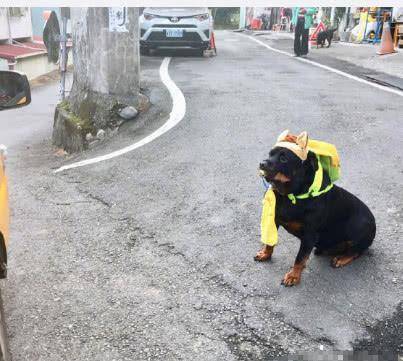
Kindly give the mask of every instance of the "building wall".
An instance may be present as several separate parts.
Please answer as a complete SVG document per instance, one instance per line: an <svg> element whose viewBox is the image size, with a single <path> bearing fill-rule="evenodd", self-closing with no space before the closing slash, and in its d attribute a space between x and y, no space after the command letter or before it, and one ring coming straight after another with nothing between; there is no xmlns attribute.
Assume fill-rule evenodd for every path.
<svg viewBox="0 0 403 361"><path fill-rule="evenodd" d="M9 12L5 7L0 8L0 41L9 39L9 32L7 16L9 20L11 32L11 36L13 39L30 38L32 37L32 30L30 9L28 7L14 8L9 8Z"/></svg>
<svg viewBox="0 0 403 361"><path fill-rule="evenodd" d="M17 60L17 63L13 69L26 74L29 80L33 79L39 76L50 72L58 68L57 64L49 63L47 59L47 55L39 55L37 56L33 56Z"/></svg>
<svg viewBox="0 0 403 361"><path fill-rule="evenodd" d="M9 70L8 61L6 59L0 58L0 70Z"/></svg>
<svg viewBox="0 0 403 361"><path fill-rule="evenodd" d="M3 40L7 40L9 36L8 22L7 19L7 8L2 7L1 9L0 7L0 41Z"/></svg>
<svg viewBox="0 0 403 361"><path fill-rule="evenodd" d="M47 54L40 54L40 55L17 59L17 63L13 69L26 74L28 79L31 80L37 77L48 73L58 69L59 68L58 64L55 64L48 62ZM72 65L72 57L69 53L68 65ZM1 68L1 62L0 65Z"/></svg>
<svg viewBox="0 0 403 361"><path fill-rule="evenodd" d="M240 19L239 28L242 29L246 27L246 7L240 7Z"/></svg>

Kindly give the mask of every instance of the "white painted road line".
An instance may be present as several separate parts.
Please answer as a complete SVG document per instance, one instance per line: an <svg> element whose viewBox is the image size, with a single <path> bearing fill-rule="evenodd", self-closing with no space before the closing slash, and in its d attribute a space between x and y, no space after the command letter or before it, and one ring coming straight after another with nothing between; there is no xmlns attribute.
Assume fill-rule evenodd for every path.
<svg viewBox="0 0 403 361"><path fill-rule="evenodd" d="M179 123L184 118L186 111L186 102L182 92L172 80L169 75L168 69L171 58L166 56L162 62L159 72L161 80L168 90L171 96L173 104L171 113L167 121L162 126L152 133L139 141L133 144L105 155L81 161L60 167L54 172L57 173L66 170L81 167L111 159L122 155L132 151L146 144L151 142L168 131Z"/></svg>
<svg viewBox="0 0 403 361"><path fill-rule="evenodd" d="M299 61L324 69L342 76L356 81L387 92L403 97L403 91L402 91L371 82L361 78L339 70L304 58L296 57L291 53L274 48L263 42L251 36L247 35L243 35L249 38L259 44L274 52L276 52L287 56L292 57Z"/></svg>

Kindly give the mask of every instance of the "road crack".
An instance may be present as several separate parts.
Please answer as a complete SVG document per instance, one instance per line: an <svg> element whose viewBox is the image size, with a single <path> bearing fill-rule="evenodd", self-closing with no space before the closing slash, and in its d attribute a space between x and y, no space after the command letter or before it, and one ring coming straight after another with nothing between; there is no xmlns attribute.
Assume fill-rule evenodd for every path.
<svg viewBox="0 0 403 361"><path fill-rule="evenodd" d="M79 193L84 195L99 203L108 208L111 208L113 205L103 198L101 196L97 195L94 194L89 191L81 189L80 187L76 187Z"/></svg>

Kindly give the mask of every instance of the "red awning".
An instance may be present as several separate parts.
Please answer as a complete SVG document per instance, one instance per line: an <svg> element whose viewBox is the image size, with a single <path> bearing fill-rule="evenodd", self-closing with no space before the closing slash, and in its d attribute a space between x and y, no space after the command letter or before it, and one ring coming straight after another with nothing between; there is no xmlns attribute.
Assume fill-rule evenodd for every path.
<svg viewBox="0 0 403 361"><path fill-rule="evenodd" d="M40 54L46 54L46 49L44 44L33 42L25 42L20 44L0 44L0 58L4 58L10 61L14 61L19 58L23 58Z"/></svg>

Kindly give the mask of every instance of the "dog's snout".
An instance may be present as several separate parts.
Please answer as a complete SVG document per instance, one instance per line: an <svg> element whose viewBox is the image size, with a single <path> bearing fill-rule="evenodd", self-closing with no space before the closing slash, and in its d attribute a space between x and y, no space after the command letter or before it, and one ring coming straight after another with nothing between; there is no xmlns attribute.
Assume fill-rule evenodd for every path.
<svg viewBox="0 0 403 361"><path fill-rule="evenodd" d="M263 169L267 169L269 170L273 169L273 163L269 160L264 160L264 161L260 163L260 168Z"/></svg>

